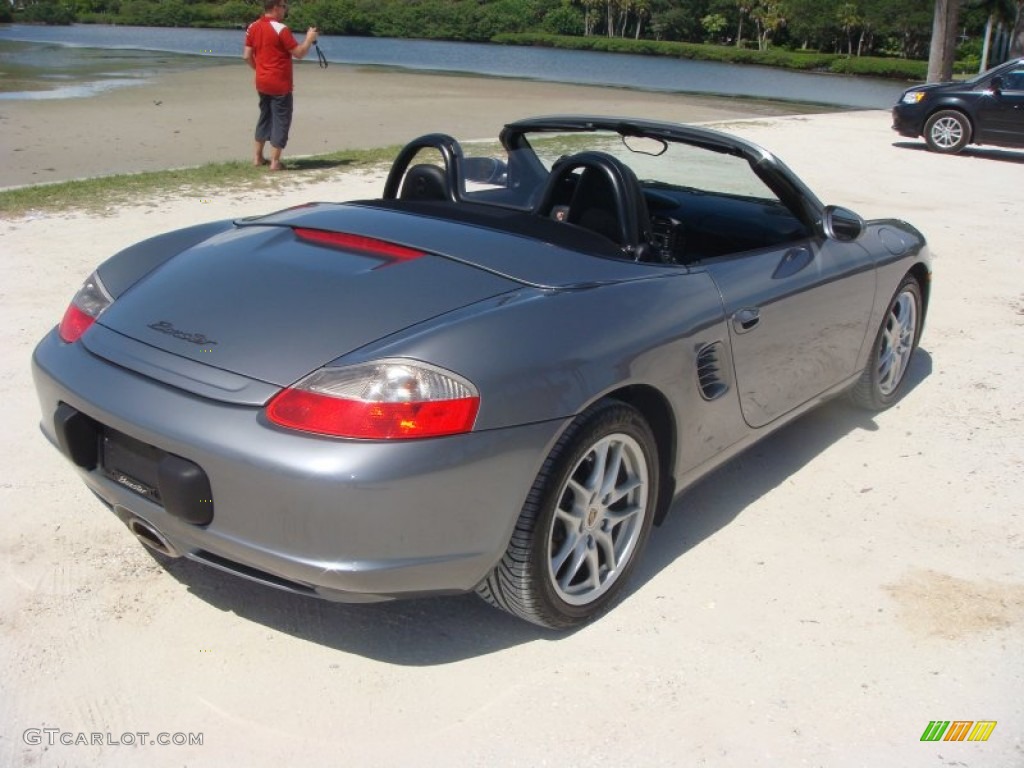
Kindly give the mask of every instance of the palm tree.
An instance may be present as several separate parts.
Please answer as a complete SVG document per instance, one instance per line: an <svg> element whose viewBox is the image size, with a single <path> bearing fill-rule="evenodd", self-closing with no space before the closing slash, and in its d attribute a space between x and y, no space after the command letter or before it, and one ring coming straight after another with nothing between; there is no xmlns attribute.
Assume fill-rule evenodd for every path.
<svg viewBox="0 0 1024 768"><path fill-rule="evenodd" d="M949 81L952 76L952 68L955 50L956 29L962 0L936 0L934 10L933 25L928 67L927 82L940 82Z"/></svg>
<svg viewBox="0 0 1024 768"><path fill-rule="evenodd" d="M837 20L841 28L845 31L847 39L848 56L853 57L852 33L854 29L863 25L863 19L856 4L852 2L844 2L837 8L836 13ZM858 57L860 54L860 44L858 47Z"/></svg>
<svg viewBox="0 0 1024 768"><path fill-rule="evenodd" d="M600 11L602 0L579 0L584 9L584 36L588 37L593 35Z"/></svg>
<svg viewBox="0 0 1024 768"><path fill-rule="evenodd" d="M736 0L736 5L739 12L738 26L736 38L736 47L742 47L743 35L743 25L745 16L753 10L756 0Z"/></svg>
<svg viewBox="0 0 1024 768"><path fill-rule="evenodd" d="M650 0L634 0L634 7L636 18L635 40L640 38L642 26L645 20L651 16L651 7Z"/></svg>
<svg viewBox="0 0 1024 768"><path fill-rule="evenodd" d="M783 3L779 0L761 0L750 13L758 28L758 44L759 50L767 50L769 37L786 24Z"/></svg>
<svg viewBox="0 0 1024 768"><path fill-rule="evenodd" d="M1024 0L1018 0L1016 14L1009 52L1010 57L1012 57L1024 55Z"/></svg>
<svg viewBox="0 0 1024 768"><path fill-rule="evenodd" d="M1014 0L978 0L977 7L988 12L979 71L983 72L988 69L992 35L995 27L1012 24L1019 14L1020 4Z"/></svg>

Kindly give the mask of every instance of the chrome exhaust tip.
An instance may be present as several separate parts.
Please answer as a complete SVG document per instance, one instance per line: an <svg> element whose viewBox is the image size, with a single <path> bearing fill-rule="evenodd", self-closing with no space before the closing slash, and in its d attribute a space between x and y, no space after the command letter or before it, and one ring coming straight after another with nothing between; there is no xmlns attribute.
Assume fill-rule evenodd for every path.
<svg viewBox="0 0 1024 768"><path fill-rule="evenodd" d="M174 558L181 558L181 553L155 528L143 519L136 517L132 517L127 520L127 527L139 541L147 547L167 557Z"/></svg>

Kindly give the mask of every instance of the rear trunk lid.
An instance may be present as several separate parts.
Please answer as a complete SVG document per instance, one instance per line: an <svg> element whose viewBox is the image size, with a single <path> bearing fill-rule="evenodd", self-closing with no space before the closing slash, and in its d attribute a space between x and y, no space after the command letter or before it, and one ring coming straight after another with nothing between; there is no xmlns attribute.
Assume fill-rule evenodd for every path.
<svg viewBox="0 0 1024 768"><path fill-rule="evenodd" d="M339 247L302 236L297 223L276 222L272 225L244 224L193 246L162 264L120 296L99 319L98 324L147 346L192 361L181 366L195 372L196 362L278 386L286 386L341 355L426 320L518 287L516 281L431 253L410 254L395 248L378 252L366 247ZM173 358L158 364L173 372ZM83 341L89 346L88 331Z"/></svg>

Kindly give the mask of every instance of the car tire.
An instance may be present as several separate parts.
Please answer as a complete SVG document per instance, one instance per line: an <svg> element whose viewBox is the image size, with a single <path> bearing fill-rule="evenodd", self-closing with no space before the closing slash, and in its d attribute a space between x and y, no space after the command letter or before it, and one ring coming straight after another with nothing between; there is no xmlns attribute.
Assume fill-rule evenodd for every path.
<svg viewBox="0 0 1024 768"><path fill-rule="evenodd" d="M518 617L547 628L566 629L587 622L607 609L617 598L647 543L657 503L659 471L656 443L652 431L638 410L620 401L603 400L585 411L568 427L546 459L526 499L503 558L476 590L485 601Z"/></svg>
<svg viewBox="0 0 1024 768"><path fill-rule="evenodd" d="M850 392L851 399L857 406L871 410L883 410L899 399L905 388L907 370L919 340L923 322L923 306L921 290L917 280L911 275L907 275L900 284L888 306L872 347L869 360L858 382Z"/></svg>
<svg viewBox="0 0 1024 768"><path fill-rule="evenodd" d="M972 136L972 127L968 118L961 112L954 110L942 110L932 115L925 124L924 137L929 149L940 153L953 154L958 153L970 143Z"/></svg>

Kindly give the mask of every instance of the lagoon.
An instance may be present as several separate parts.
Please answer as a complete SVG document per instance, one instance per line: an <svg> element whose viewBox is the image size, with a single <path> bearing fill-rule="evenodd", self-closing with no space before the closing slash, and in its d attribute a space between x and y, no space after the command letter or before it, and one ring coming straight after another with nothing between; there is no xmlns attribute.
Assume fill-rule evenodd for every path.
<svg viewBox="0 0 1024 768"><path fill-rule="evenodd" d="M322 35L319 45L332 63L453 74L468 74L575 84L611 86L657 92L701 94L797 102L843 108L887 108L894 104L904 87L898 82L869 78L798 72L762 67L644 56L473 43ZM242 30L131 27L99 25L48 27L15 24L0 26L0 65L6 74L12 66L28 67L24 82L30 81L33 70L44 87L22 88L5 76L8 86L0 98L63 98L141 82L156 72L210 65L240 57L243 41ZM63 61L65 66L55 75L47 72L45 64ZM299 65L316 66L314 56ZM23 63L24 58L36 57L35 65ZM17 51L17 44L32 43Z"/></svg>

